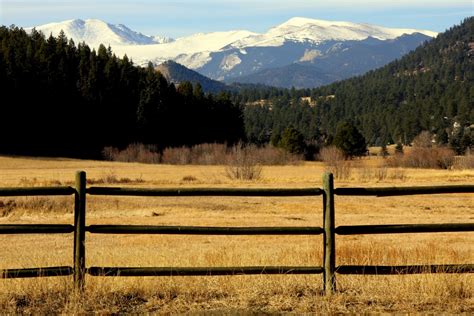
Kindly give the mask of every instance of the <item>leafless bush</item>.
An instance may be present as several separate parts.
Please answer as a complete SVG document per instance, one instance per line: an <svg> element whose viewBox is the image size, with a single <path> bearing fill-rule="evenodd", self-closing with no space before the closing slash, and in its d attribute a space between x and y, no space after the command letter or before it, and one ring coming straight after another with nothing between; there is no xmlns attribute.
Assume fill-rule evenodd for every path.
<svg viewBox="0 0 474 316"><path fill-rule="evenodd" d="M137 144L130 144L128 147L121 151L116 148L110 147L105 147L102 152L104 159L113 161L128 162L153 163L159 163L161 158L156 146L151 145Z"/></svg>
<svg viewBox="0 0 474 316"><path fill-rule="evenodd" d="M7 200L6 202L2 201L0 201L0 217L6 217L12 213L16 206L16 204L14 200Z"/></svg>
<svg viewBox="0 0 474 316"><path fill-rule="evenodd" d="M181 180L181 181L188 182L193 182L198 180L195 176L187 175L189 176L184 176Z"/></svg>
<svg viewBox="0 0 474 316"><path fill-rule="evenodd" d="M133 179L126 177L117 177L116 173L112 170L103 173L101 177L97 179L93 178L89 178L87 179L87 183L91 185L98 184L126 184L137 183L141 183L146 182L141 178L142 177Z"/></svg>
<svg viewBox="0 0 474 316"><path fill-rule="evenodd" d="M454 162L455 153L451 149L444 147L414 147L409 153L402 155L396 155L387 160L388 165L392 167L422 168L441 169L448 169L453 166Z"/></svg>
<svg viewBox="0 0 474 316"><path fill-rule="evenodd" d="M19 180L19 185L24 187L47 186L59 186L63 185L61 181L54 179L39 179L35 177L31 178L23 177Z"/></svg>
<svg viewBox="0 0 474 316"><path fill-rule="evenodd" d="M387 171L387 167L383 166L377 168L376 167L374 171L376 179L379 181L385 180L387 177L388 173Z"/></svg>
<svg viewBox="0 0 474 316"><path fill-rule="evenodd" d="M391 170L388 177L391 179L396 180L406 181L407 179L406 171L402 169L398 168Z"/></svg>
<svg viewBox="0 0 474 316"><path fill-rule="evenodd" d="M262 166L258 164L257 160L254 155L252 149L247 147L239 148L237 146L232 149L233 153L229 157L228 163L225 169L225 173L228 178L235 180L258 180L261 178L262 170Z"/></svg>
<svg viewBox="0 0 474 316"><path fill-rule="evenodd" d="M223 144L218 144L201 144L193 146L191 152L191 161L193 164L206 165L218 165L225 164L227 160L228 150L227 146Z"/></svg>
<svg viewBox="0 0 474 316"><path fill-rule="evenodd" d="M342 151L334 146L328 146L330 147L325 147L320 151L319 158L321 160L325 163L327 171L332 173L336 179L349 179L351 175L352 171L352 166L351 161L345 160L345 156Z"/></svg>
<svg viewBox="0 0 474 316"><path fill-rule="evenodd" d="M178 165L182 165L191 164L191 148L187 147L182 146L184 147L179 147L167 148L163 151L162 158L162 163L169 164Z"/></svg>
<svg viewBox="0 0 474 316"><path fill-rule="evenodd" d="M215 144L201 144L190 147L171 147L164 149L162 157L162 163L168 164L181 165L191 164L202 165L212 165L225 164L227 160L227 146L223 144Z"/></svg>
<svg viewBox="0 0 474 316"><path fill-rule="evenodd" d="M357 169L358 171L358 177L360 181L368 181L372 179L372 168L366 167L362 167Z"/></svg>
<svg viewBox="0 0 474 316"><path fill-rule="evenodd" d="M431 133L427 131L423 131L413 139L413 147L422 148L431 148L433 144L432 139L433 137Z"/></svg>
<svg viewBox="0 0 474 316"><path fill-rule="evenodd" d="M152 163L161 163L177 165L185 165L189 164L202 165L224 165L243 148L245 148L247 156L252 156L260 165L284 165L300 163L304 158L300 155L291 154L281 149L270 146L260 147L253 145L246 145L239 143L230 148L224 144L212 143L214 144L201 144L190 147L173 147L165 148L161 155L155 146L136 144L129 145L126 149L122 150L111 147L105 147L102 152L104 159L112 161Z"/></svg>
<svg viewBox="0 0 474 316"><path fill-rule="evenodd" d="M474 169L474 155L469 152L471 151L468 151L467 155L455 157L455 160L453 166L454 169L465 170L470 169Z"/></svg>
<svg viewBox="0 0 474 316"><path fill-rule="evenodd" d="M368 181L373 180L382 181L390 177L390 175L388 171L388 168L384 165L381 166L372 168L368 167L366 167L358 168L359 180L364 181Z"/></svg>
<svg viewBox="0 0 474 316"><path fill-rule="evenodd" d="M253 154L261 165L295 165L300 163L303 161L303 157L300 155L290 153L280 148L275 147L271 146L259 147L252 145L250 147L253 152Z"/></svg>
<svg viewBox="0 0 474 316"><path fill-rule="evenodd" d="M244 154L240 151L245 150L245 156L253 159L257 163L263 165L278 165L295 164L302 161L302 157L288 153L281 149L269 146L263 147L258 147L254 145L245 145L240 143L228 148L225 144L202 144L191 147L166 148L163 152L162 159L162 163L183 165L186 164L211 165L223 165L232 160L241 159L236 156Z"/></svg>

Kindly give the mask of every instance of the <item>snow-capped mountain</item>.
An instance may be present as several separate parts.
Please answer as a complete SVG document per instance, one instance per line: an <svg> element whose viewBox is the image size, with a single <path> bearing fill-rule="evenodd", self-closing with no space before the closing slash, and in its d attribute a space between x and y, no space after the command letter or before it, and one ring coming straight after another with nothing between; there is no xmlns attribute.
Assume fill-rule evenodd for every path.
<svg viewBox="0 0 474 316"><path fill-rule="evenodd" d="M265 74L270 75L269 69L284 67L295 70L302 67L286 67L295 63L310 63L314 66L321 68L313 73L324 73L326 78L337 80L364 73L372 69L382 66L396 58L400 57L432 37L437 36L435 32L411 29L396 29L366 24L326 21L303 18L293 18L282 24L272 28L264 34L255 34L236 41L218 51L212 52L209 57L207 62L194 70L214 79L234 82L245 76L245 82L268 84L275 81L273 77L268 80L261 80L265 76L248 77L261 71ZM301 80L288 83L289 87L294 86L300 87L306 76L298 76ZM317 80L307 81L314 82L328 83L328 80ZM395 40L397 45L392 44Z"/></svg>
<svg viewBox="0 0 474 316"><path fill-rule="evenodd" d="M423 31L412 29L389 28L367 24L360 24L348 22L328 21L296 17L282 24L272 28L267 33L254 35L232 44L233 48L240 48L262 46L280 46L288 41L318 44L327 41L363 40L370 37L382 40L393 39L405 34L421 33L433 37L438 33L427 31Z"/></svg>
<svg viewBox="0 0 474 316"><path fill-rule="evenodd" d="M157 65L168 60L173 60L210 78L218 80L237 81L239 77L252 75L264 70L288 66L295 63L310 64L315 67L322 65L327 78L341 78L341 74L329 73L325 70L337 67L345 67L343 77L359 74L383 65L415 48L424 41L436 36L435 32L423 30L393 28L348 22L328 21L296 17L270 29L262 34L244 30L238 30L222 32L200 33L174 40L164 37L143 35L130 29L123 25L114 25L98 20L72 20L35 27L46 35L57 35L62 29L68 38L72 38L76 43L83 41L96 48L100 43L111 46L113 51L119 56L126 54L137 64L145 65L150 61ZM301 67L290 67L286 69L301 69ZM338 60L332 67L331 60ZM357 67L362 63L365 67ZM397 40L397 45L392 44Z"/></svg>
<svg viewBox="0 0 474 316"><path fill-rule="evenodd" d="M210 59L210 54L218 51L234 42L254 34L250 31L239 31L216 32L208 33L198 33L190 36L179 38L172 42L160 44L139 46L135 45L125 45L112 47L114 51L119 55L127 54L127 56L131 56L136 63L145 65L150 61L156 64L159 64L168 60L173 60L192 69L197 69L205 65Z"/></svg>
<svg viewBox="0 0 474 316"><path fill-rule="evenodd" d="M98 47L101 43L107 46L116 47L126 45L145 45L165 43L173 41L173 39L161 36L148 36L130 29L126 26L122 24L114 25L95 19L89 19L85 20L77 19L55 23L51 23L35 27L37 31L40 31L47 36L51 35L56 36L63 30L66 36L73 39L76 43L83 42L93 47ZM24 29L31 32L32 27Z"/></svg>

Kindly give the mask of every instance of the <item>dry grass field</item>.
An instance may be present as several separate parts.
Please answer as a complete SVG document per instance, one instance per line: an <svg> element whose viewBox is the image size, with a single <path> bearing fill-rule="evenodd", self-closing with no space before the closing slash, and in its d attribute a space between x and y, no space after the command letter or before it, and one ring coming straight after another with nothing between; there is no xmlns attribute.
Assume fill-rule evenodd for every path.
<svg viewBox="0 0 474 316"><path fill-rule="evenodd" d="M0 280L0 310L4 313L66 314L96 312L107 314L126 313L197 313L223 314L381 312L474 313L474 276L467 274L425 274L402 276L337 276L338 293L330 297L322 295L322 275L177 277L87 277L84 298L75 297L71 285L71 277ZM322 265L322 236L231 236L143 235L87 235L87 266L175 266ZM319 162L288 166L264 166L261 180L246 182L226 178L224 166L180 166L55 159L0 157L0 187L55 185L73 185L75 170L85 170L91 185L150 187L319 187L325 167ZM185 197L151 198L129 197L88 197L87 224L125 224L229 226L322 226L322 197L270 198L246 197ZM442 233L438 234L414 234L338 236L336 240L336 264L375 264L382 265L474 263L474 235L470 233ZM336 225L373 224L474 222L474 196L470 194L394 197L336 197ZM380 167L382 158L372 157L353 162L352 172L346 180L335 180L335 187L354 186L399 186L465 184L474 184L474 170L397 169ZM72 265L72 235L0 235L0 269L46 266ZM72 223L72 197L0 197L0 223Z"/></svg>

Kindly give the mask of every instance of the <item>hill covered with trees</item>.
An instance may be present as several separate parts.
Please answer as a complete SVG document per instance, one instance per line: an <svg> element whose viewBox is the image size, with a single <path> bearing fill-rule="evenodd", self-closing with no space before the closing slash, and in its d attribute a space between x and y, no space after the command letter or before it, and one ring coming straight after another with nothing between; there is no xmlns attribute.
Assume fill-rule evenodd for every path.
<svg viewBox="0 0 474 316"><path fill-rule="evenodd" d="M321 145L333 143L339 125L358 132L368 145L384 145L390 143L410 143L422 131L430 131L439 143L448 143L460 153L466 148L473 145L474 100L474 18L470 17L400 59L364 75L314 89L281 89L260 85L235 84L232 91L215 95L204 93L202 85L182 80L177 88L150 64L147 68L137 67L126 56L119 58L103 45L96 51L81 43L77 45L62 34L56 38L51 36L47 38L35 31L29 34L17 27L0 27L0 83L2 87L2 101L0 105L0 153L64 156L100 157L103 147L125 148L130 143L153 144L158 150L173 146L190 146L202 143L220 143L233 144L241 140L260 145L271 143L292 151L302 151L310 157Z"/></svg>
<svg viewBox="0 0 474 316"><path fill-rule="evenodd" d="M425 130L435 134L440 142L452 141L461 134L469 132L469 128L474 122L474 17L465 19L460 25L455 26L398 60L362 76L349 79L316 89L292 90L267 89L266 93L251 89L244 90L233 98L251 104L245 108L245 126L249 139L256 142L266 142L283 131L282 126L294 126L304 135L307 142L317 141L322 135L328 137L335 134L338 123L345 121L353 123L363 135L369 144L380 145L399 142L410 143L416 135Z"/></svg>
<svg viewBox="0 0 474 316"><path fill-rule="evenodd" d="M155 67L155 69L161 73L167 80L169 82L171 82L178 86L182 82L188 81L192 83L201 85L203 91L207 93L218 93L222 91L231 90L231 87L223 83L206 77L182 65L171 60L169 60Z"/></svg>
<svg viewBox="0 0 474 316"><path fill-rule="evenodd" d="M1 26L0 31L0 84L2 88L2 101L0 105L0 153L39 155L97 157L105 146L123 147L134 142L158 145L158 148L187 145L209 142L234 143L244 137L241 110L230 101L228 95L223 93L216 96L204 94L200 85L183 82L176 88L151 66L147 68L136 67L126 56L119 58L103 45L96 51L81 43L77 45L62 34L56 38L51 36L46 38L34 29L30 35L20 28Z"/></svg>

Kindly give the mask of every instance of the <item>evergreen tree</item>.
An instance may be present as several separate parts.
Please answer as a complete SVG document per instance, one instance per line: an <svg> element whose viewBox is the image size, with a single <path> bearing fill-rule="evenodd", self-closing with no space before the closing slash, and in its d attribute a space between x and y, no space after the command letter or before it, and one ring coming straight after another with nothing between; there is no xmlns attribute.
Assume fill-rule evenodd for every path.
<svg viewBox="0 0 474 316"><path fill-rule="evenodd" d="M449 140L448 133L447 134L446 129L443 128L438 132L436 136L436 140L437 144L441 145L445 145L448 144Z"/></svg>
<svg viewBox="0 0 474 316"><path fill-rule="evenodd" d="M295 127L290 126L285 129L282 134L278 146L282 148L286 151L293 154L303 154L305 151L305 145L304 138L301 132L294 128Z"/></svg>
<svg viewBox="0 0 474 316"><path fill-rule="evenodd" d="M343 122L338 125L337 128L333 143L336 147L343 151L344 154L348 157L361 156L367 154L367 147L365 139L362 135L354 125L348 122Z"/></svg>
<svg viewBox="0 0 474 316"><path fill-rule="evenodd" d="M232 144L243 138L242 109L231 102L228 96L203 95L201 87L185 84L177 89L150 65L146 68L136 67L128 57L119 58L113 54L111 48L101 45L96 52L83 43L76 45L61 32L57 38L50 36L46 38L34 29L29 36L24 30L13 26L9 28L1 26L0 31L0 84L2 88L2 102L0 106L0 117L4 118L0 127L0 152L4 153L99 158L104 146L125 147L128 143L143 142L156 145L159 150L169 146L190 146L200 142L216 142ZM18 132L20 130L35 131L27 134Z"/></svg>

